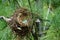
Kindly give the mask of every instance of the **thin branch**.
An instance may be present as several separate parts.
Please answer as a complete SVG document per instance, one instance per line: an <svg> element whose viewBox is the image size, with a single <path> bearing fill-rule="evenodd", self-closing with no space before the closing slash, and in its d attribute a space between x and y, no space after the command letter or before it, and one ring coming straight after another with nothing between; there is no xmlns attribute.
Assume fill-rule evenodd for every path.
<svg viewBox="0 0 60 40"><path fill-rule="evenodd" d="M0 19L4 19L7 23L8 22L13 18L11 17L12 18L7 18L3 16L0 16Z"/></svg>

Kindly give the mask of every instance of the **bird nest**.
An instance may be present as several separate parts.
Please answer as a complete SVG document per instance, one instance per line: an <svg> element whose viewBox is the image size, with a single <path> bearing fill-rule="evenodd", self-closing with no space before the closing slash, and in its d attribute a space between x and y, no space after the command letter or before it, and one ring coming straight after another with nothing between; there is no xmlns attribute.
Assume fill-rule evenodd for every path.
<svg viewBox="0 0 60 40"><path fill-rule="evenodd" d="M28 34L27 33L31 32L32 24L32 16L30 11L24 8L19 8L21 9L16 10L12 17L12 19L9 24L14 32L18 35L20 36L24 36Z"/></svg>

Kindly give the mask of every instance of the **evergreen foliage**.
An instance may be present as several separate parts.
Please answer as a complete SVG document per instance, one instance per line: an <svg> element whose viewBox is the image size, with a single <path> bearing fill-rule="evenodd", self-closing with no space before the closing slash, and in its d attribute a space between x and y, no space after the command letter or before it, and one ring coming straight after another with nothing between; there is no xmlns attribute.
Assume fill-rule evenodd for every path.
<svg viewBox="0 0 60 40"><path fill-rule="evenodd" d="M23 7L29 9L31 12L36 13L39 15L41 15L39 16L43 19L49 20L49 22L45 21L44 20L42 24L41 24L43 28L44 31L42 32L46 32L48 33L44 36L40 37L39 36L40 40L60 40L60 0L0 0L0 16L2 16L2 15L6 17L11 17L15 10L21 7ZM0 40L14 40L15 38L15 37L12 32L7 23L2 19L0 21ZM45 30L45 27L49 27L49 29L47 30ZM49 7L50 5L50 9ZM32 39L33 40L33 36Z"/></svg>

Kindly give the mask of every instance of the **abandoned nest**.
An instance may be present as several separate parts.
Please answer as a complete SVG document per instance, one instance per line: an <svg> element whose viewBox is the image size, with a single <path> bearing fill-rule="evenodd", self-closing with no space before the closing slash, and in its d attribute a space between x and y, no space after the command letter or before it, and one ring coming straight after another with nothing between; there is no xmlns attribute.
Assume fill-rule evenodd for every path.
<svg viewBox="0 0 60 40"><path fill-rule="evenodd" d="M20 36L24 36L31 32L32 24L32 19L31 12L28 12L30 11L24 8L19 8L21 9L16 10L12 17L12 19L9 23L9 25L10 25L12 30L18 35ZM22 23L23 20L27 20L27 22L26 23Z"/></svg>

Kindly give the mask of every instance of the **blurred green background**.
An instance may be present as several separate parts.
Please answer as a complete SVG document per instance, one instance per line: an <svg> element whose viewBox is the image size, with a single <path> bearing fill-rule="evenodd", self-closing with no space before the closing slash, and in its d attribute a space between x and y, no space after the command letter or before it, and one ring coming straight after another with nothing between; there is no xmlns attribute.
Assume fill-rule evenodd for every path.
<svg viewBox="0 0 60 40"><path fill-rule="evenodd" d="M51 21L49 22L44 21L43 23L43 27L49 26L49 29L47 31L47 35L39 38L42 40L60 40L60 0L0 0L0 16L11 17L11 16L14 12L15 10L21 7L24 7L30 10L31 12L39 14L42 19L46 19ZM7 24L2 18L0 21L0 40L13 40L15 37L11 31L11 30ZM45 31L45 30L44 29L44 31Z"/></svg>

